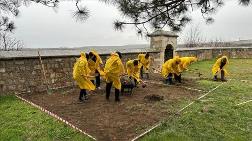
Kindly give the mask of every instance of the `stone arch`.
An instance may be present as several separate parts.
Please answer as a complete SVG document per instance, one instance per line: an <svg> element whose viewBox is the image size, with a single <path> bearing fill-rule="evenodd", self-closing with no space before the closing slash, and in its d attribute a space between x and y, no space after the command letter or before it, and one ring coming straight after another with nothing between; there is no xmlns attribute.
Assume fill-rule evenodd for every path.
<svg viewBox="0 0 252 141"><path fill-rule="evenodd" d="M165 49L164 52L164 62L168 60L173 58L174 56L173 57L174 53L174 48L171 44L167 44Z"/></svg>
<svg viewBox="0 0 252 141"><path fill-rule="evenodd" d="M175 56L175 52L177 45L177 39L178 35L176 33L169 31L165 31L161 29L159 29L150 34L147 35L150 37L151 37L150 44L150 48L156 51L160 51L160 58L155 60L158 61L159 66L161 67L164 62L168 59L173 58L174 54ZM166 54L165 52L166 49Z"/></svg>

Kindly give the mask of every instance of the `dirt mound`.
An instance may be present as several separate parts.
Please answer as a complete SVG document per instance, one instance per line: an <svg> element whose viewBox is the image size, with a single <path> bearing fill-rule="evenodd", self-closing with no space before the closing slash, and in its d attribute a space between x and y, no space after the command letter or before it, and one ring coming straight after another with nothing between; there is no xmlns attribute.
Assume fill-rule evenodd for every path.
<svg viewBox="0 0 252 141"><path fill-rule="evenodd" d="M159 95L154 94L152 95L148 95L143 98L147 100L150 101L160 101L164 99L164 97Z"/></svg>

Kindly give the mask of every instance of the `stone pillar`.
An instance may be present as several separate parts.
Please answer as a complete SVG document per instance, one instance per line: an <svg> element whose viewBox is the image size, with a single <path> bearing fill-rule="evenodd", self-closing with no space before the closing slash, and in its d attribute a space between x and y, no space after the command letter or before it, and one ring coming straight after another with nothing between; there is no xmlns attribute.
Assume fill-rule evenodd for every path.
<svg viewBox="0 0 252 141"><path fill-rule="evenodd" d="M160 60L160 65L161 67L165 60L165 53L166 47L170 46L170 44L173 48L173 53L170 53L174 55L175 57L175 52L177 45L177 40L178 34L177 36L174 32L166 31L159 29L157 30L151 34L147 35L151 38L150 44L150 48L155 50L160 51L160 57L159 62Z"/></svg>

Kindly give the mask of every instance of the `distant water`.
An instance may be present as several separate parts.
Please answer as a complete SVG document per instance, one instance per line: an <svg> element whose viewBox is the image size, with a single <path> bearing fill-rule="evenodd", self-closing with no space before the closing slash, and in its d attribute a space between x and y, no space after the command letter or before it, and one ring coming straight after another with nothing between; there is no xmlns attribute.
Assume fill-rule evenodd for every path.
<svg viewBox="0 0 252 141"><path fill-rule="evenodd" d="M41 56L62 56L75 55L79 55L81 51L85 52L89 52L93 50L96 50L98 53L103 54L109 54L114 51L119 51L123 53L134 53L155 51L151 49L150 49L148 45L127 45L123 46L88 46L84 47L68 48L43 48L39 49L38 47L37 49L31 48L33 49L26 48L20 51L0 51L0 58L7 58L26 57L38 57L38 52L39 52Z"/></svg>

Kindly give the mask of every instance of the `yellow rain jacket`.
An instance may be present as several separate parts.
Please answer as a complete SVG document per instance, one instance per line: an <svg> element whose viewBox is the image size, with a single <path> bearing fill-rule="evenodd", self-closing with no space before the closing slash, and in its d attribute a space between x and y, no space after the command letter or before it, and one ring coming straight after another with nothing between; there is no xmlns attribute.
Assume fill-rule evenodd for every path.
<svg viewBox="0 0 252 141"><path fill-rule="evenodd" d="M92 59L88 59L88 64L90 71L91 69L91 74L95 74L95 70L96 70L102 75L104 75L104 73L101 68L100 65L103 64L102 60L99 55L96 51L91 51L96 57L96 61L95 63Z"/></svg>
<svg viewBox="0 0 252 141"><path fill-rule="evenodd" d="M226 76L228 73L226 69L226 68L229 63L227 56L222 56L221 58L217 59L217 60L213 66L212 69L212 74L215 75L216 75L216 73L220 72L221 69L220 68L221 62L223 58L226 58L227 61L226 64L223 66L222 71L223 69Z"/></svg>
<svg viewBox="0 0 252 141"><path fill-rule="evenodd" d="M181 62L179 65L179 68L180 72L181 72L187 69L190 64L197 61L197 58L195 57L182 57L180 58Z"/></svg>
<svg viewBox="0 0 252 141"><path fill-rule="evenodd" d="M133 61L135 60L129 60L128 62L127 60L126 67L126 68L128 76L130 76L137 80L139 83L141 79L140 78L140 71L141 65L139 62L138 66L134 66Z"/></svg>
<svg viewBox="0 0 252 141"><path fill-rule="evenodd" d="M117 89L121 89L120 75L124 73L125 72L123 64L117 53L112 53L110 57L106 62L104 70L106 82L112 82L114 87Z"/></svg>
<svg viewBox="0 0 252 141"><path fill-rule="evenodd" d="M181 63L179 62L181 62L180 58L176 57L177 58L170 59L165 62L162 66L162 68L161 73L164 78L168 78L166 77L170 74L168 73L171 73L179 75L180 73L180 71L178 65L180 65L175 62Z"/></svg>
<svg viewBox="0 0 252 141"><path fill-rule="evenodd" d="M145 54L139 54L138 57L139 62L140 62L144 69L144 71L148 70L150 66L150 56L147 60L145 57Z"/></svg>
<svg viewBox="0 0 252 141"><path fill-rule="evenodd" d="M81 56L76 62L74 65L73 70L73 77L74 79L77 83L80 88L80 89L93 90L95 89L95 86L94 85L87 76L89 76L91 71L90 70L88 67L88 63L86 58L85 53L83 53L82 51Z"/></svg>

